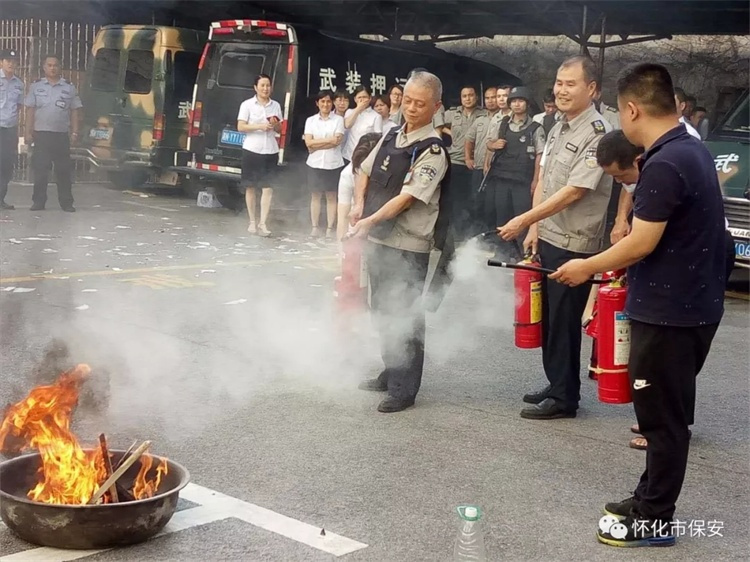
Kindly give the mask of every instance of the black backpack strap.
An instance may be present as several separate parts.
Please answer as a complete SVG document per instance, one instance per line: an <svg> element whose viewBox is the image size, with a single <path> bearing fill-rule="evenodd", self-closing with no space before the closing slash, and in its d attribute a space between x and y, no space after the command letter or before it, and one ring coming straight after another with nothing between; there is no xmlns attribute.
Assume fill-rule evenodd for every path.
<svg viewBox="0 0 750 562"><path fill-rule="evenodd" d="M505 116L501 121L498 139L505 139L509 126L510 120L510 116Z"/></svg>

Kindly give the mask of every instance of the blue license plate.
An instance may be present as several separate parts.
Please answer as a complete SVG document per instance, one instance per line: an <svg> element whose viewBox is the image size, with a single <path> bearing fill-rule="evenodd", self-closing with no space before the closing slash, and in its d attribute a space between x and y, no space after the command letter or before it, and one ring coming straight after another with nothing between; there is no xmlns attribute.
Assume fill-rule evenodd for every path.
<svg viewBox="0 0 750 562"><path fill-rule="evenodd" d="M735 241L735 250L736 258L750 259L750 242L739 241Z"/></svg>
<svg viewBox="0 0 750 562"><path fill-rule="evenodd" d="M236 131L232 130L224 129L221 134L220 143L227 145L242 146L246 134Z"/></svg>

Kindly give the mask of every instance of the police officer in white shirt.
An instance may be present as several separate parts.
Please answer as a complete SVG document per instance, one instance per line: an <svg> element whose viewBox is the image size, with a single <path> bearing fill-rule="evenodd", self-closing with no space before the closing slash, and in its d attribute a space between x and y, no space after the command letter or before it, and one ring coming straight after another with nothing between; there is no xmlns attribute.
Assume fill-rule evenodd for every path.
<svg viewBox="0 0 750 562"><path fill-rule="evenodd" d="M15 207L5 202L9 182L12 178L17 157L19 113L23 104L24 92L24 83L15 74L18 58L15 51L3 50L0 54L0 209L11 210Z"/></svg>
<svg viewBox="0 0 750 562"><path fill-rule="evenodd" d="M315 102L320 112L306 119L304 131L304 140L309 152L306 164L308 168L307 182L311 195L311 217L312 227L311 236L318 237L321 233L319 225L322 193L326 194L326 211L327 225L326 238L333 238L337 207L336 196L340 172L344 166L341 148L345 130L344 119L333 112L333 93L326 90L319 93Z"/></svg>
<svg viewBox="0 0 750 562"><path fill-rule="evenodd" d="M74 86L61 77L60 57L54 55L46 55L43 62L44 78L31 84L25 100L26 111L25 140L27 146L34 142L34 153L32 159L32 165L34 172L34 185L31 211L43 210L46 205L49 169L53 163L58 191L58 200L63 211L74 212L72 190L72 165L70 157L70 142L78 142L81 101Z"/></svg>
<svg viewBox="0 0 750 562"><path fill-rule="evenodd" d="M272 183L277 164L279 147L276 135L280 133L283 116L280 105L270 98L272 88L271 77L265 74L261 74L256 77L254 84L256 95L241 104L238 116L238 131L245 133L241 166L242 172L242 182L245 192L249 220L248 233L269 236L270 232L266 226L272 199ZM256 191L258 187L262 189L260 208L260 222L256 225Z"/></svg>

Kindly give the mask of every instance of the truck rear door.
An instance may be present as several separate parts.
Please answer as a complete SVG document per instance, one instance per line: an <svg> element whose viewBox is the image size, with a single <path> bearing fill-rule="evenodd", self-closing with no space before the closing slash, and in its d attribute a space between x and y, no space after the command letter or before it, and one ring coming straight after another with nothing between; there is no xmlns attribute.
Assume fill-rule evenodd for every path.
<svg viewBox="0 0 750 562"><path fill-rule="evenodd" d="M284 116L279 143L281 150L278 162L284 163L284 149L288 137L290 109L294 101L294 91L296 84L297 55L293 30L283 24L250 20L233 20L211 24L212 28L197 79L190 139L190 150L194 153L196 161L214 166L239 168L244 135L236 130L238 110L241 103L255 95L253 87L256 76L262 73L271 76L273 87L271 97L281 105Z"/></svg>
<svg viewBox="0 0 750 562"><path fill-rule="evenodd" d="M162 77L161 61L155 61L154 49L158 36L158 30L151 28L138 29L120 29L106 30L102 47L96 50L90 80L90 87L97 110L89 115L95 115L89 135L96 146L105 146L121 150L142 150L150 146L155 114L162 109L155 107L163 102L162 96L156 97L153 86L155 75ZM145 131L148 139L144 138Z"/></svg>

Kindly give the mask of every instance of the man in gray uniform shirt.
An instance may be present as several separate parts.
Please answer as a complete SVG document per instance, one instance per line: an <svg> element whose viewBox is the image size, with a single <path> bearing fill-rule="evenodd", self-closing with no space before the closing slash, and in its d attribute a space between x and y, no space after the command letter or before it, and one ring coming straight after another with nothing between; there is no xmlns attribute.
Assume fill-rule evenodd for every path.
<svg viewBox="0 0 750 562"><path fill-rule="evenodd" d="M599 139L612 128L595 109L592 103L595 87L596 67L588 57L576 56L564 61L558 70L554 87L557 104L564 116L550 131L542 161L541 180L534 193L532 210L514 218L497 230L504 240L513 240L528 227L530 229L523 246L539 254L543 267L555 269L572 259L586 257L604 250L606 213L611 193L612 178L604 174L597 161L596 155ZM550 419L576 416L580 395L581 318L588 299L590 287L585 284L570 288L548 280L545 276L542 287L542 344L543 364L549 385L540 391L524 395L523 401L534 405L521 411L521 416L530 419Z"/></svg>
<svg viewBox="0 0 750 562"><path fill-rule="evenodd" d="M477 94L474 86L464 86L460 92L461 106L448 109L445 113L445 128L450 135L452 143L448 151L451 161L451 200L449 204L452 212L451 223L458 244L472 235L472 212L475 204L472 192L472 176L473 170L467 167L465 156L465 145L467 134L472 125L477 119L486 115L488 111L477 107Z"/></svg>
<svg viewBox="0 0 750 562"><path fill-rule="evenodd" d="M26 123L25 140L27 145L34 143L32 166L34 173L34 182L32 211L44 210L47 198L48 176L50 166L54 164L60 207L67 212L74 212L72 190L72 165L70 155L70 143L78 142L81 101L74 86L62 78L60 60L57 55L46 55L43 62L44 78L31 84L25 100L26 112Z"/></svg>
<svg viewBox="0 0 750 562"><path fill-rule="evenodd" d="M14 75L18 59L15 51L3 50L0 54L0 209L11 210L15 207L5 202L9 183L12 178L17 157L18 137L18 120L20 109L23 103L24 91L24 82Z"/></svg>

